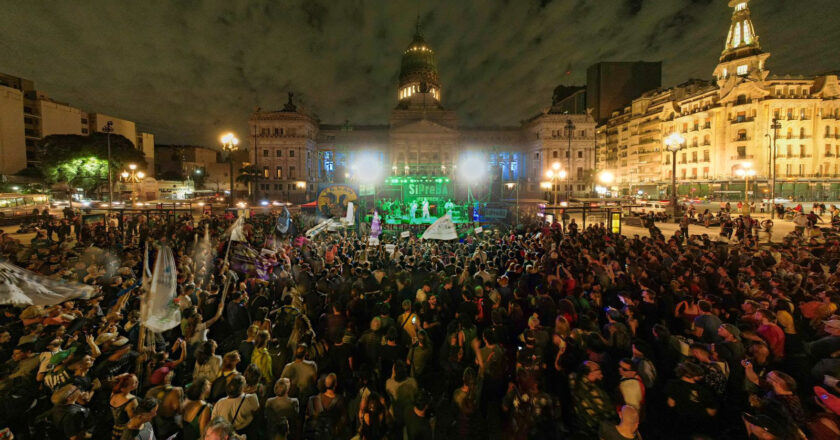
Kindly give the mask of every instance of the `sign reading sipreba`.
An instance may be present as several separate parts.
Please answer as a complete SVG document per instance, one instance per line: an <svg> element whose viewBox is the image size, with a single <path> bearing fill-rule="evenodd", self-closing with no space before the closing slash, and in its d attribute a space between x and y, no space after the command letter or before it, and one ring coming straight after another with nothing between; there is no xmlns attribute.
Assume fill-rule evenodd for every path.
<svg viewBox="0 0 840 440"><path fill-rule="evenodd" d="M450 197L449 184L441 182L431 182L427 183L415 182L405 184L405 194L409 197Z"/></svg>

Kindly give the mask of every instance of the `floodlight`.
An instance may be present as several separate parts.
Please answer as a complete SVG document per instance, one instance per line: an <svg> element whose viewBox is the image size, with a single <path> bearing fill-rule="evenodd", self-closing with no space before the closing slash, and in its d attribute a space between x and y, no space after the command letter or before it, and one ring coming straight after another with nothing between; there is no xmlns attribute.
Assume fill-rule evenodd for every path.
<svg viewBox="0 0 840 440"><path fill-rule="evenodd" d="M613 182L615 177L613 173L609 171L601 171L598 176L598 179L601 183L605 184L609 184Z"/></svg>
<svg viewBox="0 0 840 440"><path fill-rule="evenodd" d="M487 162L481 156L475 155L469 155L462 159L461 164L458 168L460 177L466 181L472 183L477 182L483 179L487 170Z"/></svg>

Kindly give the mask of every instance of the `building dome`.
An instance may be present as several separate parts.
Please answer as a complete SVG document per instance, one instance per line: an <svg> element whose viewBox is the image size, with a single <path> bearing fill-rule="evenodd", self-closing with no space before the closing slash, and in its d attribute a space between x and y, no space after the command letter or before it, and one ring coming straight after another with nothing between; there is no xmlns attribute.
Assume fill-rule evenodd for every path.
<svg viewBox="0 0 840 440"><path fill-rule="evenodd" d="M402 101L410 98L416 93L429 93L434 100L440 102L440 84L434 52L425 41L420 32L420 27L418 22L416 33L402 56L399 80L398 99Z"/></svg>

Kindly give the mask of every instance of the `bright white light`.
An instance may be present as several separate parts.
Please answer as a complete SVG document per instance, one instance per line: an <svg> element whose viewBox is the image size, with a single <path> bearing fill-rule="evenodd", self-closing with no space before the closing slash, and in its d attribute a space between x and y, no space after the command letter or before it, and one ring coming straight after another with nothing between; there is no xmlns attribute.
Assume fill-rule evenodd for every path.
<svg viewBox="0 0 840 440"><path fill-rule="evenodd" d="M196 204L200 207L203 207L204 206L204 202L199 202Z"/></svg>
<svg viewBox="0 0 840 440"><path fill-rule="evenodd" d="M363 154L352 166L353 169L358 181L365 183L374 183L378 181L382 174L382 166L378 159L372 154Z"/></svg>
<svg viewBox="0 0 840 440"><path fill-rule="evenodd" d="M598 185L599 186L595 186L595 192L600 195L602 195L606 194L608 190L607 189L606 187Z"/></svg>
<svg viewBox="0 0 840 440"><path fill-rule="evenodd" d="M598 178L600 182L605 184L609 184L613 182L615 177L613 173L605 170L599 173Z"/></svg>
<svg viewBox="0 0 840 440"><path fill-rule="evenodd" d="M131 163L133 164L129 164L129 169L132 170L136 170L137 166L138 165Z"/></svg>
<svg viewBox="0 0 840 440"><path fill-rule="evenodd" d="M487 170L487 163L485 159L479 155L468 155L461 159L461 164L458 168L460 178L468 182L473 183L480 181L484 178Z"/></svg>
<svg viewBox="0 0 840 440"><path fill-rule="evenodd" d="M674 151L681 149L685 141L684 137L678 132L675 132L665 138L664 142L666 146L669 150Z"/></svg>
<svg viewBox="0 0 840 440"><path fill-rule="evenodd" d="M552 167L555 171L559 170L561 166L559 162L554 162L552 165Z"/></svg>
<svg viewBox="0 0 840 440"><path fill-rule="evenodd" d="M237 205L238 207L243 208L247 206L247 203L243 202L238 202Z"/></svg>
<svg viewBox="0 0 840 440"><path fill-rule="evenodd" d="M137 172L136 175L139 179L143 179L145 177L145 173L141 171L139 172Z"/></svg>
<svg viewBox="0 0 840 440"><path fill-rule="evenodd" d="M557 175L559 179L565 179L567 176L568 175L566 171L564 170L560 170Z"/></svg>
<svg viewBox="0 0 840 440"><path fill-rule="evenodd" d="M550 182L541 182L540 185L541 188L544 189L551 189L552 185Z"/></svg>
<svg viewBox="0 0 840 440"><path fill-rule="evenodd" d="M264 200L259 203L263 206L268 206L269 202L266 200Z"/></svg>
<svg viewBox="0 0 840 440"><path fill-rule="evenodd" d="M550 179L554 177L554 174L552 170L548 170L547 172L546 170L545 176Z"/></svg>
<svg viewBox="0 0 840 440"><path fill-rule="evenodd" d="M21 188L18 186L12 186L12 190L15 191L17 191Z"/></svg>
<svg viewBox="0 0 840 440"><path fill-rule="evenodd" d="M125 179L129 177L129 173L125 171L124 171L121 173L121 177Z"/></svg>

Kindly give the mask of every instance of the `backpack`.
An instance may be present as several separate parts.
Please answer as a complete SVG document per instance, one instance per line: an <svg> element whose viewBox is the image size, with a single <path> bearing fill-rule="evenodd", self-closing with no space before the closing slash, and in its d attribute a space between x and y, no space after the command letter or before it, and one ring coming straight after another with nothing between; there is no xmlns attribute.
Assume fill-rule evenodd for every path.
<svg viewBox="0 0 840 440"><path fill-rule="evenodd" d="M221 375L212 381L211 386L210 394L208 398L208 402L214 403L223 397L227 395L226 385L227 387L227 380L230 375Z"/></svg>

